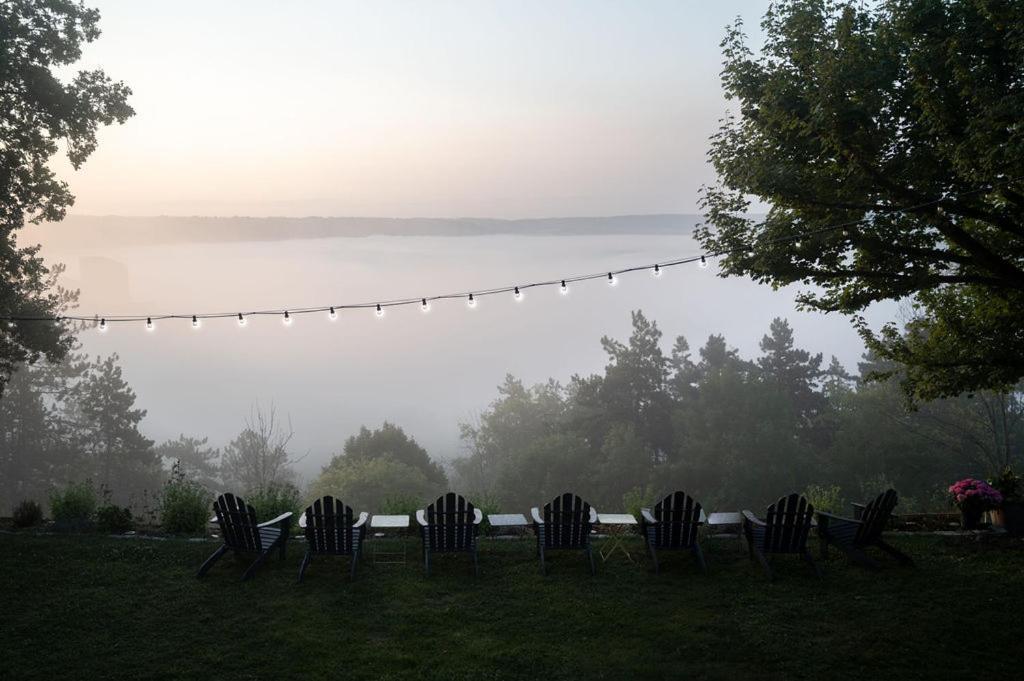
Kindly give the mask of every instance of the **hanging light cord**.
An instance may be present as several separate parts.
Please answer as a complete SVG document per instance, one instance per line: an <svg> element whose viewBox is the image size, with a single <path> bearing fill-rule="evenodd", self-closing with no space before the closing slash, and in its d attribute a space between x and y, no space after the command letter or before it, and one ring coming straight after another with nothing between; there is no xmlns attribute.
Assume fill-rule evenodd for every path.
<svg viewBox="0 0 1024 681"><path fill-rule="evenodd" d="M476 298L513 292L518 295L520 291L536 288L558 286L565 290L567 284L602 279L614 284L614 276L652 269L657 275L666 268L695 263L706 265L706 260L751 251L751 245L596 273L470 291L366 302L294 308L265 309L261 310L187 314L105 315L84 316L76 315L22 317L12 316L0 318L8 322L63 321L98 322L102 320L101 326L116 322L146 322L150 328L153 321L178 319L191 320L194 326L202 319L238 318L240 322L249 316L284 316L287 321L294 315L330 312L333 319L337 310L374 309L381 316L384 308L418 305L427 308L429 302L456 299L468 299L472 304ZM872 220L876 213L912 212L940 204L947 197L943 197L911 206L872 211L862 218L761 242L761 246L798 241L821 234L848 229ZM960 194L964 196L992 190L994 186ZM998 184L1011 183L1015 178L1006 178ZM763 227L768 223L762 222L753 227Z"/></svg>

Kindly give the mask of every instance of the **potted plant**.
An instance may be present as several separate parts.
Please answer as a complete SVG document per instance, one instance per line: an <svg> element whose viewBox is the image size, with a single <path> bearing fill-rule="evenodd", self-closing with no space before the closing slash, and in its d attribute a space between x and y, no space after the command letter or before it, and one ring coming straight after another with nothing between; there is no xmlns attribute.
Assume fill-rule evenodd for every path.
<svg viewBox="0 0 1024 681"><path fill-rule="evenodd" d="M962 526L964 530L974 530L978 528L982 515L986 510L998 508L1003 500L1001 494L986 482L972 478L968 478L956 482L948 488L952 503L960 509L962 518Z"/></svg>
<svg viewBox="0 0 1024 681"><path fill-rule="evenodd" d="M1021 477L1015 473L1010 466L1006 466L998 475L989 480L990 485L1001 494L1003 500L1001 506L991 512L994 525L1003 527L1007 532L1014 536L1024 536L1024 482Z"/></svg>

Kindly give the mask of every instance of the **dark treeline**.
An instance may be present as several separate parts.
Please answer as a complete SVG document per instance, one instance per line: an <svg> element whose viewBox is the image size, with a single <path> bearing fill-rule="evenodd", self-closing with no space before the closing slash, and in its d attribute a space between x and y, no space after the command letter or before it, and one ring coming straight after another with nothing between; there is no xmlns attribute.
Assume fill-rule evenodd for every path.
<svg viewBox="0 0 1024 681"><path fill-rule="evenodd" d="M682 336L669 346L655 323L636 311L628 340L600 339L609 359L602 375L574 376L565 385L553 381L529 387L510 375L498 389L499 396L474 423L461 426L466 455L451 462L448 473L397 425L388 424L350 436L305 494L336 494L368 510L413 508L449 487L468 493L489 509L524 510L568 489L604 508L632 509L671 489L684 488L710 508L760 507L789 491L806 491L822 507L863 498L889 484L901 492L901 509L938 510L946 507L946 486L965 475L984 477L1022 460L1024 401L1021 393L981 393L925 403L909 411L897 376L883 381L867 381L871 372L893 368L866 356L854 376L837 362L798 348L788 322L776 318L762 339L758 357L744 358L721 336L713 335L694 353ZM297 500L290 423L270 408L254 407L235 438L221 448L210 446L205 438L186 436L157 445L138 430L144 416L114 357L93 359L78 356L58 365L42 362L15 373L0 403L0 508L7 510L24 498L45 502L52 489L87 479L119 503L138 507L140 498L160 490L172 466L211 492L228 489L248 495L283 487Z"/></svg>
<svg viewBox="0 0 1024 681"><path fill-rule="evenodd" d="M866 356L854 377L833 357L826 366L822 357L797 348L788 322L776 318L760 342L760 356L745 360L722 336L712 335L695 354L681 336L666 355L660 329L640 312L633 313L633 333L626 342L602 338L609 359L603 375L573 376L566 386L553 380L530 388L510 375L499 389L499 397L475 423L462 426L469 454L453 463L457 482L463 487L489 496L501 507L527 508L570 488L603 507L634 507L676 487L687 490L712 508L762 507L787 492L809 490L822 504L835 505L840 499L859 500L889 484L901 491L903 509L942 509L946 504L945 487L964 474L987 475L1021 459L1023 405L1020 393L1000 394L983 393L927 403L908 411L897 377L876 383L865 380L874 370L891 369Z"/></svg>

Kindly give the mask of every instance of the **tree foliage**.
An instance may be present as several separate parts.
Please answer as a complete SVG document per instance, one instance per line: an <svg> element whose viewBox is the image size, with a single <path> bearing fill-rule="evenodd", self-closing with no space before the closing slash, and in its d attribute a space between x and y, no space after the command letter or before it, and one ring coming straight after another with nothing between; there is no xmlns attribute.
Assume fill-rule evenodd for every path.
<svg viewBox="0 0 1024 681"><path fill-rule="evenodd" d="M58 74L81 57L82 46L99 38L99 12L69 0L10 0L0 3L0 317L58 317L77 297L56 285L60 267L48 267L39 256L39 246L19 246L15 235L27 222L60 221L74 201L66 183L58 179L47 164L63 145L71 165L77 170L97 147L96 132L102 126L123 122L134 113L127 102L130 91L123 83L111 81L102 70L81 71L66 83ZM25 322L0 325L0 396L13 369L23 362L34 362L43 356L55 361L70 352L73 341L71 324L63 322Z"/></svg>
<svg viewBox="0 0 1024 681"><path fill-rule="evenodd" d="M893 361L909 396L927 399L981 389L1007 390L1024 376L1024 152L1024 30L1024 4L999 0L887 0L877 3L787 0L773 3L762 21L766 43L758 56L749 51L739 21L731 28L722 44L725 59L722 80L726 96L737 103L738 112L727 115L709 150L720 183L704 190L701 202L709 223L696 234L706 250L729 253L722 259L722 276L745 275L774 286L796 283L815 284L798 298L808 308L851 314L872 351ZM915 313L907 329L891 324L874 333L858 314L876 300L911 299ZM771 205L763 223L748 217L752 197Z"/></svg>

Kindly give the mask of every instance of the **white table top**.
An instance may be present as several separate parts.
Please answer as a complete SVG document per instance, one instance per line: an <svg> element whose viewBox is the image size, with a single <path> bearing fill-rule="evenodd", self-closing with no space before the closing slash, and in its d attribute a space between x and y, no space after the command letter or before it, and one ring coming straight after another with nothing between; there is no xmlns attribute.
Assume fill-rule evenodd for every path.
<svg viewBox="0 0 1024 681"><path fill-rule="evenodd" d="M731 525L742 524L743 518L741 512L716 512L709 515L706 521L708 525Z"/></svg>
<svg viewBox="0 0 1024 681"><path fill-rule="evenodd" d="M602 513L598 512L598 523L608 525L637 525L637 520L632 514L624 513Z"/></svg>
<svg viewBox="0 0 1024 681"><path fill-rule="evenodd" d="M370 525L374 528L406 528L410 526L410 515L382 515L376 514L372 516Z"/></svg>
<svg viewBox="0 0 1024 681"><path fill-rule="evenodd" d="M491 526L498 527L505 527L524 526L528 525L525 515L521 514L489 514L488 520Z"/></svg>

